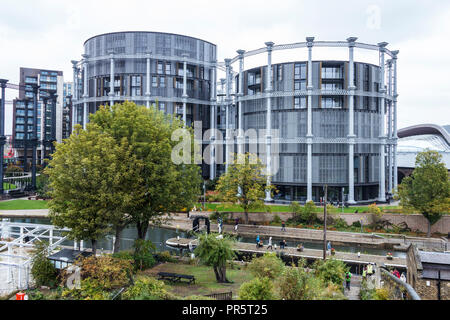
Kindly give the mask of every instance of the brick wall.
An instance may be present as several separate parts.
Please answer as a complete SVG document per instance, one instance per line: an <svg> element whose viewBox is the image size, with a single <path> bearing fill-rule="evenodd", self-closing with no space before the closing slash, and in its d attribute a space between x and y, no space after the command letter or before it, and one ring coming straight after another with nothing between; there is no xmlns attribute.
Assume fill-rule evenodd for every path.
<svg viewBox="0 0 450 320"><path fill-rule="evenodd" d="M383 218L394 224L398 224L405 222L412 231L418 230L422 232L427 232L428 222L422 214L391 214L387 213L383 214ZM249 222L257 222L272 221L274 216L277 215L284 221L292 217L292 213L282 212L284 213L249 213ZM332 217L341 217L350 225L354 222L363 220L363 224L370 224L371 215L367 213L360 213L356 214L352 213L348 214L346 213L332 213ZM445 215L436 223L431 228L432 233L436 233L436 232L447 235L450 231L450 215ZM233 219L238 217L244 220L244 213L233 213L232 215ZM324 216L319 213L319 217Z"/></svg>

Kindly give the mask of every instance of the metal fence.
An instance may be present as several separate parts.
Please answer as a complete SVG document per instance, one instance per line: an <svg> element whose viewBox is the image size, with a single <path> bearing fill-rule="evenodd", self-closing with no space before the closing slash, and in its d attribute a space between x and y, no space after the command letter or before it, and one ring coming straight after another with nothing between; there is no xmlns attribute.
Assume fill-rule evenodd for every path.
<svg viewBox="0 0 450 320"><path fill-rule="evenodd" d="M213 298L217 300L232 300L232 292L227 292L225 293L218 293L207 295L204 296L208 297Z"/></svg>

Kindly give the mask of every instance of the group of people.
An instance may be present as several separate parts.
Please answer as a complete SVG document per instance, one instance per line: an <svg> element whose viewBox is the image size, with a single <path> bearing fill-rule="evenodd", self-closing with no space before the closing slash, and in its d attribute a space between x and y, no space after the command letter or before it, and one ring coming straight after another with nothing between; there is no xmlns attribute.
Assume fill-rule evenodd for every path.
<svg viewBox="0 0 450 320"><path fill-rule="evenodd" d="M263 240L261 239L259 235L257 235L256 240L256 248L263 248L264 246ZM272 237L269 237L267 248L269 250L277 249L277 244L273 245L272 241ZM285 249L287 246L286 240L283 240L279 242L280 249Z"/></svg>

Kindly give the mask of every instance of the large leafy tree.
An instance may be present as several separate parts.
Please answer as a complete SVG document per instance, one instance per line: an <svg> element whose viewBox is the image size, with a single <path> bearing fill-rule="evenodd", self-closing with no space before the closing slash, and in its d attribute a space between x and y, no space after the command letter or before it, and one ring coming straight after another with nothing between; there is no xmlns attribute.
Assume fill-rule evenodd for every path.
<svg viewBox="0 0 450 320"><path fill-rule="evenodd" d="M213 267L215 273L216 279L218 283L226 283L230 282L226 277L226 267L227 261L231 260L235 257L235 253L232 247L233 243L233 240L227 236L223 237L218 237L213 234L201 234L198 239L199 243L195 250L195 253L204 264Z"/></svg>
<svg viewBox="0 0 450 320"><path fill-rule="evenodd" d="M86 130L82 130L81 126L77 126L74 133L64 143L56 145L56 151L45 170L45 174L49 175L51 201L49 202L50 214L53 223L58 226L70 228L69 237L78 240L91 240L94 255L96 251L97 240L108 232L117 215L135 205L145 192L141 187L142 179L139 174L143 167L143 163L132 154L132 150L125 139L118 143L108 134L100 131L96 124L88 124Z"/></svg>
<svg viewBox="0 0 450 320"><path fill-rule="evenodd" d="M431 237L431 226L441 218L442 214L450 212L450 182L447 169L442 161L442 157L438 152L428 150L418 154L416 158L415 168L411 176L404 178L402 182L399 186L397 196L400 200L400 204L406 208L416 210L422 214L428 221L428 229L427 236Z"/></svg>
<svg viewBox="0 0 450 320"><path fill-rule="evenodd" d="M274 186L266 186L267 181L266 168L261 161L256 155L248 153L244 155L239 155L235 156L233 162L228 166L228 171L219 178L216 188L224 201L227 202L239 205L244 211L245 215L245 223L248 224L248 213L250 209L263 207L264 203L263 201L266 189L272 190Z"/></svg>
<svg viewBox="0 0 450 320"><path fill-rule="evenodd" d="M156 224L161 223L164 215L186 208L191 208L197 199L201 180L198 165L186 163L177 164L172 161L172 151L178 142L171 138L174 132L184 127L183 122L174 116L165 114L153 106L148 109L143 106L138 106L132 102L125 102L111 106L101 106L97 112L90 116L90 121L100 127L101 131L109 134L118 142L124 140L129 144L133 154L139 160L143 162L143 166L139 174L143 181L144 194L140 201L133 206L131 210L123 213L130 213L130 220L124 216L120 225L124 225L130 221L136 223L139 239L145 239L150 221ZM192 129L186 129L192 139ZM193 159L193 155L188 155L188 159Z"/></svg>

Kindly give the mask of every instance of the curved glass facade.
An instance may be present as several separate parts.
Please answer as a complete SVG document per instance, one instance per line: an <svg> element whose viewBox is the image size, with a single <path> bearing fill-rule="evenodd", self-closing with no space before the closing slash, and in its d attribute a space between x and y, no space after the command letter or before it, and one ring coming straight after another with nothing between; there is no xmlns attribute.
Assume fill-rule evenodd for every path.
<svg viewBox="0 0 450 320"><path fill-rule="evenodd" d="M348 61L312 61L312 78L314 90L312 98L312 133L314 137L312 148L312 168L313 200L318 201L323 195L323 187L326 183L329 187L329 199L341 199L342 186L346 194L348 190L349 147L347 141L349 120L348 109ZM304 61L272 65L271 127L280 139L278 169L272 179L279 192L275 199L305 201L307 180L307 119L308 97L307 88L308 62ZM380 99L378 95L380 83L379 66L356 62L354 75L356 91L354 98L354 132L358 139L365 139L365 143L356 143L354 155L354 172L355 200L359 201L378 198L379 172ZM242 106L244 130L254 129L258 130L266 128L267 107L267 98L260 94L267 90L267 66L250 69L243 72L243 97ZM236 87L239 88L239 78L236 77ZM265 158L264 152L260 157Z"/></svg>

